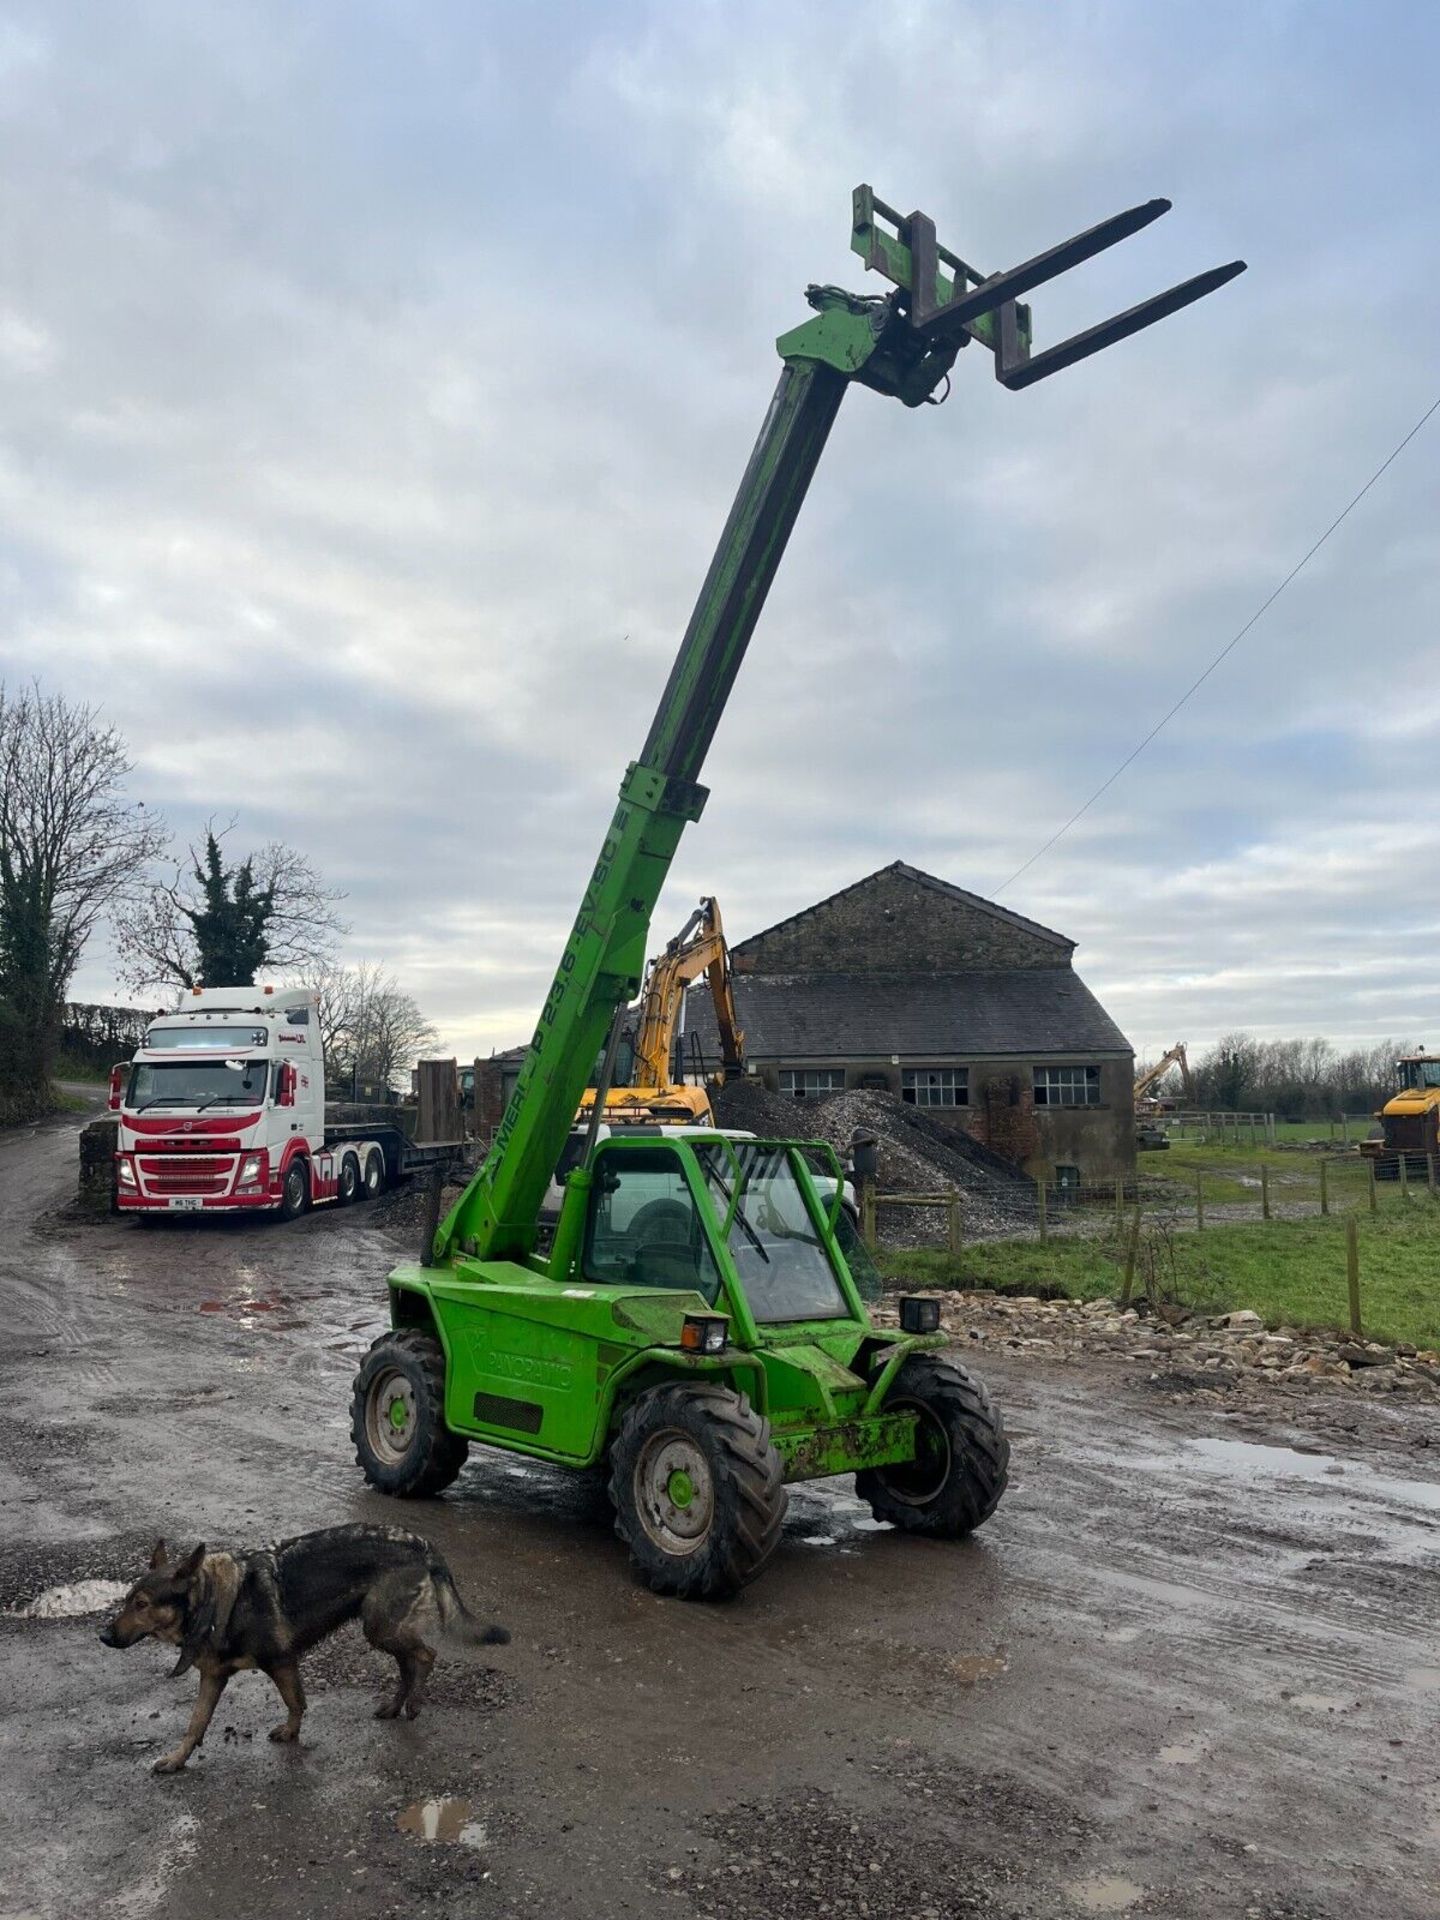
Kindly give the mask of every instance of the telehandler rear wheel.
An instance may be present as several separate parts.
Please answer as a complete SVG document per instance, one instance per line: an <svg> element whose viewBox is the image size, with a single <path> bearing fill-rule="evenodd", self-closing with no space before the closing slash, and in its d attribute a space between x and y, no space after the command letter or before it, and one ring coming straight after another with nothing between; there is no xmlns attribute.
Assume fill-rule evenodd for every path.
<svg viewBox="0 0 1440 1920"><path fill-rule="evenodd" d="M916 1458L911 1462L864 1470L856 1475L856 1492L867 1501L875 1518L909 1531L952 1540L966 1535L992 1514L1007 1484L1009 1447L1000 1416L982 1384L953 1361L923 1353L905 1361L883 1406L886 1412L913 1409L918 1413Z"/></svg>
<svg viewBox="0 0 1440 1920"><path fill-rule="evenodd" d="M616 1530L629 1546L633 1566L653 1591L689 1599L719 1599L731 1596L759 1574L777 1545L787 1504L781 1460L771 1441L768 1422L756 1413L746 1398L722 1386L674 1384L644 1392L627 1411L611 1450L611 1497L617 1512Z"/></svg>
<svg viewBox="0 0 1440 1920"><path fill-rule="evenodd" d="M354 1380L351 1427L357 1460L369 1484L398 1497L423 1497L438 1493L456 1478L468 1455L468 1442L450 1432L444 1422L445 1357L437 1340L430 1334L414 1328L388 1332L373 1343Z"/></svg>

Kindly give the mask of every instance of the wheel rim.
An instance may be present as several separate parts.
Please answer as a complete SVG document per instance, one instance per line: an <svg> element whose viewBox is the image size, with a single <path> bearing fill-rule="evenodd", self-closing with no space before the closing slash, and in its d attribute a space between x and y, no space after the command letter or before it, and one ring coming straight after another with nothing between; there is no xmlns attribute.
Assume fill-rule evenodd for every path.
<svg viewBox="0 0 1440 1920"><path fill-rule="evenodd" d="M880 1469L886 1491L896 1500L911 1506L925 1506L939 1494L951 1474L953 1451L949 1433L930 1408L919 1401L896 1399L887 1403L886 1411L913 1411L917 1414L915 1459L911 1462L893 1464Z"/></svg>
<svg viewBox="0 0 1440 1920"><path fill-rule="evenodd" d="M691 1555L707 1538L714 1519L714 1482L710 1467L700 1444L680 1429L668 1429L651 1436L643 1447L634 1470L635 1508L648 1538L665 1553L678 1556Z"/></svg>
<svg viewBox="0 0 1440 1920"><path fill-rule="evenodd" d="M297 1163L286 1177L286 1204L292 1210L298 1210L303 1202L305 1176L302 1168Z"/></svg>
<svg viewBox="0 0 1440 1920"><path fill-rule="evenodd" d="M402 1463L409 1451L415 1435L417 1416L415 1389L408 1377L398 1369L391 1368L384 1371L372 1382L366 1404L366 1430L372 1452L385 1464L394 1466Z"/></svg>
<svg viewBox="0 0 1440 1920"><path fill-rule="evenodd" d="M358 1177L354 1161L348 1158L342 1165L340 1184L340 1192L343 1198L351 1198L358 1187Z"/></svg>
<svg viewBox="0 0 1440 1920"><path fill-rule="evenodd" d="M380 1178L380 1166L376 1156L371 1155L366 1164L364 1184L367 1190L373 1193L378 1190Z"/></svg>

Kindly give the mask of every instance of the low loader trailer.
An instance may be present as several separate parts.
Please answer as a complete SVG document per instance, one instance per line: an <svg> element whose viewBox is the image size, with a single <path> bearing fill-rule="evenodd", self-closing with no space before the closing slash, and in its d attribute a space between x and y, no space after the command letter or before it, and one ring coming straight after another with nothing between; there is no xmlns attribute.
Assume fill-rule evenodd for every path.
<svg viewBox="0 0 1440 1920"><path fill-rule="evenodd" d="M812 285L812 318L779 339L780 380L641 753L630 765L519 1077L488 1156L416 1260L389 1278L391 1328L370 1349L353 1384L351 1433L370 1484L403 1498L437 1493L456 1479L472 1440L574 1469L604 1467L620 1533L640 1575L655 1591L694 1599L730 1596L763 1570L779 1540L789 1482L849 1472L877 1518L934 1538L961 1538L993 1513L1006 1484L1009 1451L1001 1418L982 1384L947 1354L934 1299L902 1298L897 1329L872 1325L836 1234L844 1177L828 1146L634 1127L599 1137L610 1070L596 1084L589 1150L569 1174L550 1247L537 1247L540 1210L597 1055L613 1066L623 1013L640 988L652 914L684 828L702 815L702 764L840 404L856 385L913 408L943 396L963 348L987 349L1003 386L1020 390L1207 294L1244 269L1239 261L1204 274L1043 352L1033 352L1026 292L1155 220L1169 203L1138 206L1006 272L985 276L940 245L928 215L899 216L862 185L853 198L852 247L893 286L878 299Z"/></svg>

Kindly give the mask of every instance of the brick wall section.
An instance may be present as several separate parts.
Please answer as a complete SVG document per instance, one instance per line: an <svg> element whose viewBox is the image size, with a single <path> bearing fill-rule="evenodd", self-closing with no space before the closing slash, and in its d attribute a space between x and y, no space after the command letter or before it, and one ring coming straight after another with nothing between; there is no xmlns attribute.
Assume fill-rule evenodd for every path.
<svg viewBox="0 0 1440 1920"><path fill-rule="evenodd" d="M949 972L998 967L1068 967L1074 943L1024 927L891 869L884 869L852 889L732 948L732 964L739 973L778 974L797 972Z"/></svg>

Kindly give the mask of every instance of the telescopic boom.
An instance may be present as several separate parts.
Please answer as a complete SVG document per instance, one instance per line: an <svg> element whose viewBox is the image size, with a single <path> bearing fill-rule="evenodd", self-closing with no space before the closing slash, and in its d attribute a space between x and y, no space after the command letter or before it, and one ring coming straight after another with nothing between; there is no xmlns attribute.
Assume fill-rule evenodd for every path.
<svg viewBox="0 0 1440 1920"><path fill-rule="evenodd" d="M851 247L896 289L883 297L862 297L825 285L806 290L814 317L779 339L780 379L639 758L632 762L512 1095L488 1155L434 1238L436 1262L457 1250L484 1258L522 1259L534 1249L540 1207L616 1008L632 1001L642 981L651 918L685 825L699 818L708 794L697 779L842 399L855 381L914 408L933 397L964 347L976 341L994 354L996 377L1010 390L1031 385L1202 297L1245 269L1238 261L1190 280L1040 354L1031 354L1031 311L1018 297L1140 229L1170 209L1161 199L1120 214L1005 273L985 276L936 243L934 222L920 212L901 217L862 185L854 193Z"/></svg>

